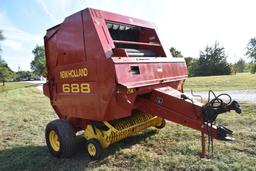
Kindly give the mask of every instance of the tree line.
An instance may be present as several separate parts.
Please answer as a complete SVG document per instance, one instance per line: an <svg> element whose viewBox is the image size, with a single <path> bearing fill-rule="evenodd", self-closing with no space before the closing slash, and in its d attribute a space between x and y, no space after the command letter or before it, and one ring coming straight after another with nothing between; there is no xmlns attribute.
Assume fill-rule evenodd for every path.
<svg viewBox="0 0 256 171"><path fill-rule="evenodd" d="M11 70L11 69L5 61L0 58L0 82L2 82L3 87L7 81L23 81L36 80L40 80L40 78L42 74L46 69L45 64L45 57L43 56L39 57L37 56L31 63L31 67L32 71L19 71L15 72ZM33 51L38 49L38 47L44 51L42 48L42 46L37 46Z"/></svg>
<svg viewBox="0 0 256 171"><path fill-rule="evenodd" d="M251 59L251 62L247 63L242 59L239 59L235 64L231 64L227 62L227 56L225 52L225 47L221 46L219 42L215 42L212 46L208 46L202 51L200 51L199 58L187 57L184 58L186 62L189 72L189 76L199 76L222 75L226 75L234 73L243 72L247 72L256 73L256 37L249 40L247 47L246 56ZM37 45L32 51L34 58L31 63L31 71L20 71L16 72L12 71L6 62L2 59L0 54L0 80L4 86L6 81L19 81L24 80L35 79L42 75L45 70L46 72L45 60L45 56L44 47ZM182 53L171 46L170 51L173 57L183 57ZM0 42L5 39L1 30L0 31ZM2 51L1 46L0 47L0 52Z"/></svg>
<svg viewBox="0 0 256 171"><path fill-rule="evenodd" d="M246 56L251 59L251 62L247 63L241 58L236 62L233 64L228 63L227 60L227 56L225 52L225 47L221 46L219 42L215 42L212 46L207 45L205 49L201 51L200 52L199 58L187 57L184 58L186 62L188 68L189 76L202 76L221 75L225 75L234 74L242 72L250 72L254 74L256 71L256 38L251 38L247 46L247 49ZM174 48L175 47L170 47L170 51L173 57L183 57L182 53Z"/></svg>
<svg viewBox="0 0 256 171"><path fill-rule="evenodd" d="M39 79L43 72L46 71L45 60L44 46L39 46L37 45L32 51L34 58L32 62L31 63L31 70L33 71L20 71L16 72L12 71L10 67L8 65L5 60L2 59L1 54L0 55L0 83L1 81L3 86L4 86L6 81L19 81L32 80ZM0 30L0 41L2 41L6 38L3 35L2 30ZM1 45L0 47L0 53L2 50Z"/></svg>
<svg viewBox="0 0 256 171"><path fill-rule="evenodd" d="M2 61L1 55L0 53L0 81L1 81L4 87L5 83L8 79L9 78L10 78L14 77L14 73L9 67L7 63L3 60ZM0 41L4 40L6 38L3 35L1 29L0 31ZM0 52L2 51L1 46L0 47Z"/></svg>

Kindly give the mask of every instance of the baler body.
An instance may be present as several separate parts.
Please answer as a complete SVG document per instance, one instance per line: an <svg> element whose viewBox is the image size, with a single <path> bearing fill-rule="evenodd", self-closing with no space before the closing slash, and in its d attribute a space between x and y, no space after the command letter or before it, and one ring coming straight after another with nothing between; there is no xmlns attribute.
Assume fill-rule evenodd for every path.
<svg viewBox="0 0 256 171"><path fill-rule="evenodd" d="M44 93L50 97L52 105L60 118L79 118L88 120L107 121L126 117L131 115L131 110L135 108L134 103L137 95L149 92L154 88L166 86L168 85L178 90L182 91L183 82L187 76L187 70L186 65L183 59L174 59L167 56L158 37L155 27L152 23L133 18L98 10L87 8L68 17L61 24L49 29L45 37L45 44L48 74L48 81L44 86ZM131 91L137 90L137 93L129 93L128 90Z"/></svg>
<svg viewBox="0 0 256 171"><path fill-rule="evenodd" d="M102 148L106 148L111 144L152 126L159 128L164 127L166 119L202 132L202 156L205 155L204 134L220 140L227 140L232 131L222 126L213 125L218 114L233 110L241 112L238 103L234 101L226 104L216 96L205 105L187 97L183 92L183 85L187 75L187 67L183 58L172 58L167 55L159 39L155 26L151 23L138 19L94 9L88 8L66 18L63 23L49 29L44 39L45 45L47 72L47 82L43 85L44 94L49 97L53 107L60 119L50 122L46 128L46 141L50 152L55 156L60 157L70 156L74 151L75 133L84 130L84 137L88 140L87 149L92 159L99 159Z"/></svg>

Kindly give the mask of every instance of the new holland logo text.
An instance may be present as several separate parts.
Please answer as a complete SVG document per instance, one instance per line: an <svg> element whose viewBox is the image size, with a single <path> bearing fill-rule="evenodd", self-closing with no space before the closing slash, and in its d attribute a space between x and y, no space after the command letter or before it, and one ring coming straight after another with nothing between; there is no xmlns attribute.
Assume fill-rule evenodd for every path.
<svg viewBox="0 0 256 171"><path fill-rule="evenodd" d="M63 79L70 78L85 77L88 75L88 71L87 68L81 68L79 69L74 69L70 70L60 71L60 78Z"/></svg>

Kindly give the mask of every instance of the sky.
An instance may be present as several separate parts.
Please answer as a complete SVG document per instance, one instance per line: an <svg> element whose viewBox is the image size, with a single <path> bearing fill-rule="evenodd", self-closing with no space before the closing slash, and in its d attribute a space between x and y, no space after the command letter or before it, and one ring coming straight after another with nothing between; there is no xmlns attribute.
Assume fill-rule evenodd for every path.
<svg viewBox="0 0 256 171"><path fill-rule="evenodd" d="M256 0L161 0L0 0L0 30L3 30L5 40L1 42L2 51L1 56L15 72L19 66L21 70L30 70L30 63L33 59L32 51L36 45L43 45L43 38L47 29L62 22L68 16L78 11L89 7L108 11L146 20L150 21L156 24L158 33L161 41L165 48L175 47L178 50L186 57L199 57L200 50L204 50L207 45L213 45L216 40L225 48L228 62L234 63L241 58L245 58L246 46L251 38L256 37L256 24L255 20L256 12L255 8L256 4Z"/></svg>

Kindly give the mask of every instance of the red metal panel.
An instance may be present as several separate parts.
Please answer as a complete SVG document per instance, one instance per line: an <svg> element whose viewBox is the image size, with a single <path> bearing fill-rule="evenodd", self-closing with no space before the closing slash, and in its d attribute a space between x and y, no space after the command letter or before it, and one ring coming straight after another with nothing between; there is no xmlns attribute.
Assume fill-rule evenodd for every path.
<svg viewBox="0 0 256 171"><path fill-rule="evenodd" d="M104 11L101 11L101 15L105 20L110 21L122 23L133 25L149 28L155 28L155 25L153 23L146 21L131 17L125 16L118 14L116 14ZM96 9L95 11L97 11Z"/></svg>
<svg viewBox="0 0 256 171"><path fill-rule="evenodd" d="M185 79L187 77L187 73L186 66L184 63L176 63L172 62L174 63L131 63L115 64L116 75L117 81L120 84L125 86L129 88L131 88L150 85L156 84L160 84L166 82L176 81ZM134 75L130 68L135 66L139 68L139 74L135 74Z"/></svg>
<svg viewBox="0 0 256 171"><path fill-rule="evenodd" d="M54 69L55 81L56 83L63 82L72 82L91 81L97 81L96 62L92 60L90 60L85 62L73 64L67 65L63 65L59 66ZM62 72L68 72L69 76L62 75ZM81 69L85 72L80 73L85 75L79 75L79 72Z"/></svg>
<svg viewBox="0 0 256 171"><path fill-rule="evenodd" d="M119 44L134 44L138 45L151 46L161 46L161 44L155 43L145 43L139 42L125 41L114 40L113 42Z"/></svg>
<svg viewBox="0 0 256 171"><path fill-rule="evenodd" d="M83 35L83 31L82 18L81 13L77 13L73 15L70 15L72 16L66 18L62 24L60 25L57 36L57 45L58 49L57 53L57 65L65 65L69 64L82 62L85 61L84 44Z"/></svg>
<svg viewBox="0 0 256 171"><path fill-rule="evenodd" d="M112 48L114 48L114 44L113 43L110 35L108 32L104 18L102 18L100 14L101 12L97 10L91 9L89 9L90 13L92 18L91 18L93 22L94 29L96 33L94 33L96 40L98 40L101 42L96 44L101 47L103 51L100 51L104 53L103 55L102 53L100 57L105 57L103 58L101 58L101 60L105 60L103 59L106 57L110 57L112 54ZM87 26L88 28L88 26L85 21L85 31ZM94 53L98 53L97 52L90 50L91 51ZM93 44L91 45L96 45L92 43L94 42L90 42Z"/></svg>
<svg viewBox="0 0 256 171"><path fill-rule="evenodd" d="M112 57L112 59L115 64L130 63L176 63L174 62L180 63L184 63L184 65L186 65L185 62L186 61L182 58L176 58L160 57L127 57L129 58L122 56L118 56L120 57ZM186 67L185 70L187 70Z"/></svg>

